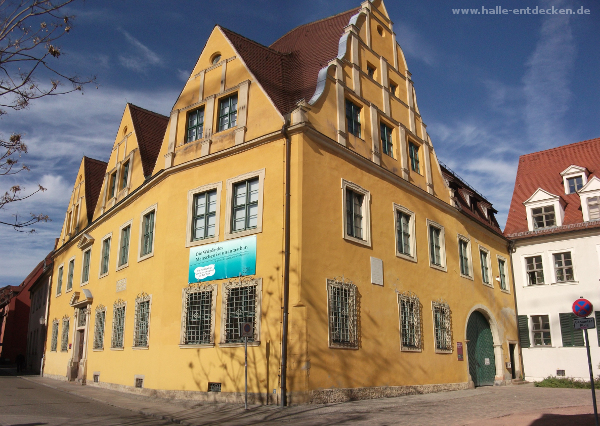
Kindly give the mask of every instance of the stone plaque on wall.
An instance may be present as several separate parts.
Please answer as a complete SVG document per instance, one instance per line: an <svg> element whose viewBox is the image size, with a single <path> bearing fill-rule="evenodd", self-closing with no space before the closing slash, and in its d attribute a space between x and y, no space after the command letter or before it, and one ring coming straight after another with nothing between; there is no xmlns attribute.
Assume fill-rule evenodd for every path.
<svg viewBox="0 0 600 426"><path fill-rule="evenodd" d="M377 258L372 257L370 258L371 266L371 280L372 284L383 286L383 264L382 260Z"/></svg>
<svg viewBox="0 0 600 426"><path fill-rule="evenodd" d="M118 280L116 284L116 292L120 292L126 290L126 278L123 279L119 280Z"/></svg>

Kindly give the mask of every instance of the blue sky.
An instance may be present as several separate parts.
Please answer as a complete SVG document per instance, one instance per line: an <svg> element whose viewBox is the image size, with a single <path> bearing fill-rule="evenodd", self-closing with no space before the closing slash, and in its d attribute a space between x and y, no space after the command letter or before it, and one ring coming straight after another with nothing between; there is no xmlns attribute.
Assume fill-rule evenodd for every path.
<svg viewBox="0 0 600 426"><path fill-rule="evenodd" d="M415 82L418 104L439 158L482 193L499 209L498 220L503 228L513 189L519 155L600 136L600 78L600 5L592 0L574 1L559 0L505 1L459 0L444 2L429 0L391 0L385 3ZM24 160L32 172L0 180L1 192L16 182L32 189L39 182L49 190L13 207L20 213L45 212L54 221L38 225L33 236L0 228L0 286L19 283L51 249L60 231L81 156L86 155L107 161L126 101L166 115L168 114L215 24L219 24L267 46L294 27L360 6L357 0L299 0L292 2L267 0L218 2L201 0L118 0L74 2L68 12L77 16L73 31L59 43L64 52L58 62L63 69L73 70L83 76L96 75L100 86L86 88L85 93L39 100L26 111L12 112L0 120L0 133L23 132L30 151ZM497 6L507 9L531 7L589 9L590 15L455 15L451 9L479 9ZM2 213L3 218L16 210Z"/></svg>

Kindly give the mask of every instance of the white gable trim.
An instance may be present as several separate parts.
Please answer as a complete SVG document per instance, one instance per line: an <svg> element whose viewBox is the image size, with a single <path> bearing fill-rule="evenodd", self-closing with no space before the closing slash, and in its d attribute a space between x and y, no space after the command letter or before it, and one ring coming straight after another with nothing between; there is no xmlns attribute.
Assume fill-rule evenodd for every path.
<svg viewBox="0 0 600 426"><path fill-rule="evenodd" d="M556 200L558 201L560 196L550 193L542 188L538 188L532 195L530 198L523 202L524 206L530 203L536 203L544 201Z"/></svg>
<svg viewBox="0 0 600 426"><path fill-rule="evenodd" d="M571 165L559 174L562 176L572 175L576 175L582 173L586 173L586 168L584 167L579 166L575 165Z"/></svg>
<svg viewBox="0 0 600 426"><path fill-rule="evenodd" d="M571 165L560 174L563 176L563 181L565 194L570 194L569 190L568 179L581 176L584 187L587 183L587 168L575 165Z"/></svg>
<svg viewBox="0 0 600 426"><path fill-rule="evenodd" d="M594 176L578 191L580 194L600 190L600 179L596 176Z"/></svg>

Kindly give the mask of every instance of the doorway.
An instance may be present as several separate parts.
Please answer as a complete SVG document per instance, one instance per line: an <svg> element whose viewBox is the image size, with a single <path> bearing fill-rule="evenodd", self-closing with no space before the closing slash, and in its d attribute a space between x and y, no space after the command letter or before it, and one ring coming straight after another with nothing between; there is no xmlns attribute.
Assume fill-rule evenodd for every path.
<svg viewBox="0 0 600 426"><path fill-rule="evenodd" d="M515 358L515 354L516 344L509 343L509 351L511 367L511 377L512 379L516 379L516 371Z"/></svg>
<svg viewBox="0 0 600 426"><path fill-rule="evenodd" d="M469 371L472 379L476 387L483 386L494 386L496 370L493 338L489 322L480 312L474 311L470 317L467 326L467 346L469 361Z"/></svg>

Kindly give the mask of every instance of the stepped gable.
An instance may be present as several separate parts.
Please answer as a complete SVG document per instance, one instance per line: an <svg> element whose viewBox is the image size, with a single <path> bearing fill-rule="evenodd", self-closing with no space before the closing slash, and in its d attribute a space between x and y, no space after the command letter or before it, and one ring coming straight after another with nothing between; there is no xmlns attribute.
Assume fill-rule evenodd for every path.
<svg viewBox="0 0 600 426"><path fill-rule="evenodd" d="M97 202L99 197L107 167L107 163L102 161L90 158L84 156L85 189L85 195L88 224L93 220L93 216Z"/></svg>
<svg viewBox="0 0 600 426"><path fill-rule="evenodd" d="M150 111L129 103L128 104L134 127L139 148L144 177L148 177L152 174L158 155L160 151L167 126L169 118L160 114Z"/></svg>
<svg viewBox="0 0 600 426"><path fill-rule="evenodd" d="M575 224L583 223L583 217L581 209L581 201L578 194L565 194L563 178L560 174L571 165L575 165L587 168L588 174L588 181L595 176L600 176L600 138L588 140L520 156L515 186L504 233L508 236L519 233L528 231L526 209L523 203L532 196L539 187L548 192L560 196L566 203L562 229L545 230L544 232L554 232L572 229Z"/></svg>

